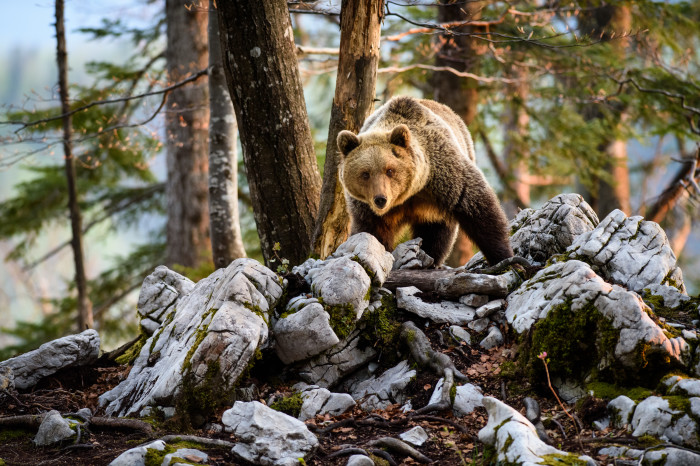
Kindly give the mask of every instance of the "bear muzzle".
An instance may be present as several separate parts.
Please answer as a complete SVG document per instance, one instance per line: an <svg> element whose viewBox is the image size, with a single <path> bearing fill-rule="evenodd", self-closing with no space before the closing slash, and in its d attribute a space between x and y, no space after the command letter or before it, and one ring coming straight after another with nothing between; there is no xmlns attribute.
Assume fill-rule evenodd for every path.
<svg viewBox="0 0 700 466"><path fill-rule="evenodd" d="M374 203L377 208L382 209L386 206L387 202L387 198L382 195L378 195L373 198Z"/></svg>

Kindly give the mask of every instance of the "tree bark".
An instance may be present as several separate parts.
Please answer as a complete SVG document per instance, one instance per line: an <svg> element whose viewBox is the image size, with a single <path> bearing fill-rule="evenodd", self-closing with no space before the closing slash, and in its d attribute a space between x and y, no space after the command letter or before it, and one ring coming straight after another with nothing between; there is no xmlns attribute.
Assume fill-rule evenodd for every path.
<svg viewBox="0 0 700 466"><path fill-rule="evenodd" d="M449 107L462 118L467 126L471 125L476 117L478 100L477 82L468 78L463 78L452 73L444 71L438 71L432 75L433 99ZM443 34L438 36L437 43L438 48L435 66L448 66L461 71L475 72L479 65L481 51L477 40L468 36L456 36ZM454 0L440 0L441 5L438 9L438 24L479 19L485 2L454 2ZM453 251L448 257L446 264L452 267L463 266L474 255L474 245L460 229ZM454 30L461 32L476 32L482 28L467 25Z"/></svg>
<svg viewBox="0 0 700 466"><path fill-rule="evenodd" d="M220 2L218 11L226 79L236 112L257 229L266 263L275 257L274 243L280 243L280 256L289 260L291 264L298 264L307 258L310 248L314 222L318 212L321 181L318 171L296 58L293 34L286 1L282 0L242 0L233 2Z"/></svg>
<svg viewBox="0 0 700 466"><path fill-rule="evenodd" d="M338 151L336 140L338 133L342 130L359 131L364 121L372 111L375 96L377 68L380 56L380 37L383 14L384 0L343 0L341 10L341 27L340 50L335 93L332 107L326 151L320 209L314 233L313 252L324 258L333 252L337 247L348 238L350 228L343 187L338 178Z"/></svg>
<svg viewBox="0 0 700 466"><path fill-rule="evenodd" d="M67 51L65 35L64 6L64 0L56 0L55 6L58 74L61 106L63 130L63 145L66 177L68 193L68 205L72 234L71 245L73 252L75 271L75 279L78 296L77 308L78 312L78 330L82 331L93 326L92 304L87 293L87 281L85 269L84 256L81 213L78 201L75 160L72 150L72 119L69 114L70 108L69 101Z"/></svg>
<svg viewBox="0 0 700 466"><path fill-rule="evenodd" d="M209 210L212 253L216 268L224 268L237 258L246 256L239 221L237 172L236 120L224 73L219 34L219 28L215 0L209 0L209 9L208 40L209 46L209 110L210 114L209 137Z"/></svg>
<svg viewBox="0 0 700 466"><path fill-rule="evenodd" d="M508 86L511 99L507 106L507 122L505 128L504 143L504 153L503 158L506 168L509 189L503 189L503 206L508 218L514 218L517 214L521 204L530 205L530 185L522 180L528 179L527 163L525 157L526 151L522 141L528 130L529 117L524 107L528 94L528 82L524 79L526 71L518 68L512 67L509 74L514 78L522 80L518 83Z"/></svg>
<svg viewBox="0 0 700 466"><path fill-rule="evenodd" d="M166 264L170 266L177 264L188 267L197 267L208 258L210 244L209 237L209 219L207 195L208 189L208 130L209 122L208 99L208 86L206 81L202 80L174 90L168 95L166 116L167 150L167 226ZM167 42L166 59L169 82L176 82L208 66L207 23L207 12L194 8L189 11L181 0L166 0Z"/></svg>

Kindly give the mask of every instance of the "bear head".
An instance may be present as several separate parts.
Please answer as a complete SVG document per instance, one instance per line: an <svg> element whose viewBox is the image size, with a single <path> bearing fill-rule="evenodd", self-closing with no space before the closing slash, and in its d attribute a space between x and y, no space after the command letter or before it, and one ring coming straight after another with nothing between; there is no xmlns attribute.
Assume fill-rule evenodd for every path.
<svg viewBox="0 0 700 466"><path fill-rule="evenodd" d="M414 192L416 166L410 129L403 123L388 131L372 131L358 135L345 130L338 133L337 142L340 154L340 179L347 194L356 199L368 204L374 213L379 216L386 214L390 209L405 202Z"/></svg>

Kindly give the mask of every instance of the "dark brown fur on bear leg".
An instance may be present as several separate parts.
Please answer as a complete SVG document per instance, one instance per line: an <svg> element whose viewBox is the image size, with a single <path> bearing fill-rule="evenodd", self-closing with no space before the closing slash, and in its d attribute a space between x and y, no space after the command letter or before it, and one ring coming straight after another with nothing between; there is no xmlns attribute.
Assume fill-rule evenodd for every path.
<svg viewBox="0 0 700 466"><path fill-rule="evenodd" d="M387 251L392 252L395 245L396 227L388 224L382 217L375 215L367 205L355 199L350 199L348 202L351 219L351 235L363 232L369 233L379 240Z"/></svg>
<svg viewBox="0 0 700 466"><path fill-rule="evenodd" d="M512 257L513 253L510 242L508 222L494 194L489 193L481 196L471 195L470 202L465 202L464 195L455 213L460 226L467 235L479 248L490 265L495 265L505 259Z"/></svg>
<svg viewBox="0 0 700 466"><path fill-rule="evenodd" d="M455 238L456 223L453 222L449 224L441 223L427 223L417 224L413 226L413 237L419 237L423 239L421 248L430 256L434 259L434 266L442 265L452 248Z"/></svg>

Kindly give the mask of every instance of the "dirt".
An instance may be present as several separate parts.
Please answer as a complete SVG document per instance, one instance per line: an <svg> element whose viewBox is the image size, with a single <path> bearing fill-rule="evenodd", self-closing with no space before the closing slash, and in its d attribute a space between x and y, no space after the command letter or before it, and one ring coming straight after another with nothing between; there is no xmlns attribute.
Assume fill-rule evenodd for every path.
<svg viewBox="0 0 700 466"><path fill-rule="evenodd" d="M305 463L311 465L345 465L350 447L372 449L371 442L384 437L394 437L414 426L422 426L430 438L418 451L440 465L491 464L477 435L487 422L486 411L481 407L465 417L457 418L450 412L434 412L420 418L403 413L397 404L383 411L368 413L357 408L340 416L319 416L306 423L319 437L320 447ZM438 337L439 325L424 329L433 346L451 357L458 369L469 377L470 382L480 386L486 395L493 396L524 412L522 398L532 395L540 404L544 418L552 419L544 424L556 447L569 451L589 455L606 465L606 457L596 457L596 450L613 442L630 444L632 440L622 431L593 431L590 423L604 414L605 401L592 399L580 404L580 411L566 414L546 388L546 382L539 387L533 387L510 370L517 349L510 343L489 351L482 350L476 346L455 346ZM81 435L80 443L40 448L31 443L37 429L0 425L0 457L8 465L106 465L124 451L167 434L190 434L236 442L230 434L210 432L199 429L177 430L171 422L159 423L152 435L127 429L92 427ZM18 393L0 392L0 423L5 417L42 413L54 409L64 414L73 413L82 408L89 408L97 415L104 415L97 403L98 396L115 386L128 375L129 367L102 363L89 367L73 368L48 377L31 390ZM438 378L433 374L421 371L407 389L413 408L419 408L427 404ZM249 464L238 460L226 449L205 448L211 459L208 464L221 465ZM259 387L258 399L265 403L273 393L285 392L285 387L252 379L242 382L241 387L254 383ZM390 452L397 464L416 464L415 460L404 455ZM215 423L220 421L224 406L206 421ZM577 415L584 429L578 429L569 415Z"/></svg>

